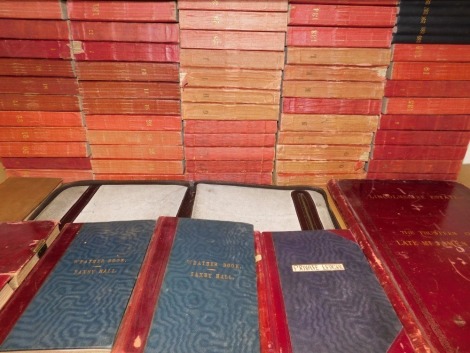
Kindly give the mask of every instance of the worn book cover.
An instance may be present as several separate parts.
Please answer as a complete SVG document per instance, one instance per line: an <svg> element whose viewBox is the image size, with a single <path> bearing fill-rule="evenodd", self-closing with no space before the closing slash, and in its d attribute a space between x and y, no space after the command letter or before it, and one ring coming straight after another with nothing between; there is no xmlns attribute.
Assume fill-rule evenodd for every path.
<svg viewBox="0 0 470 353"><path fill-rule="evenodd" d="M399 316L416 352L441 352L452 353L470 351L467 328L470 317L467 294L470 290L469 273L468 239L470 224L470 190L461 184L443 181L371 180L332 180L327 186L345 221L363 249L392 302Z"/></svg>
<svg viewBox="0 0 470 353"><path fill-rule="evenodd" d="M181 117L177 116L171 116L159 115L155 116L143 115L86 115L86 125L89 130L93 130L142 131L180 131L182 128L182 124Z"/></svg>
<svg viewBox="0 0 470 353"><path fill-rule="evenodd" d="M432 61L461 62L470 62L470 46L463 44L428 44L424 45L420 44L394 44L392 47L393 57L393 61L406 61L421 62Z"/></svg>
<svg viewBox="0 0 470 353"><path fill-rule="evenodd" d="M388 71L387 78L394 80L415 80L434 81L438 80L447 81L461 81L470 80L470 62L436 62L432 61L414 62L400 62L396 61L391 63ZM465 60L463 56L461 60Z"/></svg>
<svg viewBox="0 0 470 353"><path fill-rule="evenodd" d="M67 77L74 78L75 76L72 68L72 64L70 60L52 59L36 59L18 58L0 58L0 74L3 76L25 76L29 77L33 76L38 77Z"/></svg>
<svg viewBox="0 0 470 353"><path fill-rule="evenodd" d="M349 231L318 231L270 232L257 233L257 253L259 276L260 304L261 322L269 328L263 331L262 342L266 351L299 353L316 352L341 353L366 351L371 353L396 352L402 343L399 336L402 330L402 326L391 304L362 251Z"/></svg>
<svg viewBox="0 0 470 353"><path fill-rule="evenodd" d="M393 130L429 130L434 131L445 130L443 131L452 130L470 130L470 115L411 115L403 114L391 115L383 114L380 118L380 129Z"/></svg>
<svg viewBox="0 0 470 353"><path fill-rule="evenodd" d="M68 40L39 40L17 39L0 39L0 56L11 58L29 58L60 59L71 59L71 54L70 45Z"/></svg>
<svg viewBox="0 0 470 353"><path fill-rule="evenodd" d="M391 54L391 49L373 48L350 48L344 47L340 48L322 47L289 47L287 49L287 64L312 65L348 65L371 66L389 66Z"/></svg>

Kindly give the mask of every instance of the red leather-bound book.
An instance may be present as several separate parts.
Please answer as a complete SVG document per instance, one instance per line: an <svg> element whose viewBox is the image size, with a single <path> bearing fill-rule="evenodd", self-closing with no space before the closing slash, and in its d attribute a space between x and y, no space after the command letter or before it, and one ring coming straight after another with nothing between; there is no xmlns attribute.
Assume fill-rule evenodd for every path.
<svg viewBox="0 0 470 353"><path fill-rule="evenodd" d="M241 161L255 161L261 164L261 161L270 161L274 160L275 151L273 147L185 147L185 159L188 161L199 161L225 161L232 161L233 164L237 164Z"/></svg>
<svg viewBox="0 0 470 353"><path fill-rule="evenodd" d="M95 81L152 81L175 82L179 82L178 69L178 64L176 63L133 62L76 62L76 69L77 75L80 80Z"/></svg>
<svg viewBox="0 0 470 353"><path fill-rule="evenodd" d="M0 126L20 127L24 126L37 127L79 127L83 126L83 122L81 114L78 112L54 112L32 111L0 111Z"/></svg>
<svg viewBox="0 0 470 353"><path fill-rule="evenodd" d="M44 94L49 95L78 95L78 87L77 80L74 78L34 77L3 76L2 76L0 79L0 93Z"/></svg>
<svg viewBox="0 0 470 353"><path fill-rule="evenodd" d="M13 111L44 111L67 112L80 111L79 104L77 96L61 95L38 95L16 94L0 94L0 110Z"/></svg>
<svg viewBox="0 0 470 353"><path fill-rule="evenodd" d="M72 36L73 40L96 41L110 41L133 42L148 42L171 43L179 43L179 31L177 23L144 23L122 22L105 22L83 21L72 21L71 26Z"/></svg>
<svg viewBox="0 0 470 353"><path fill-rule="evenodd" d="M177 82L125 82L103 81L80 81L79 86L79 90L82 95L86 97L101 98L146 98L169 99L180 99L180 88Z"/></svg>
<svg viewBox="0 0 470 353"><path fill-rule="evenodd" d="M439 180L450 181L457 180L458 176L458 173L408 173L404 172L400 173L388 172L371 172L367 174L367 179L380 179L413 180Z"/></svg>
<svg viewBox="0 0 470 353"><path fill-rule="evenodd" d="M57 158L49 157L24 157L26 158L14 157L10 158L1 158L1 162L6 169L66 169L91 170L91 166L90 159L85 157L55 157Z"/></svg>
<svg viewBox="0 0 470 353"><path fill-rule="evenodd" d="M434 62L430 61L422 62L400 62L396 61L391 63L389 70L387 75L389 79L396 80L437 80L450 81L454 80L458 81L462 80L470 80L470 62Z"/></svg>
<svg viewBox="0 0 470 353"><path fill-rule="evenodd" d="M186 173L256 173L254 172L261 173L272 172L274 165L273 160L240 161L228 160L230 161L196 160L186 160Z"/></svg>
<svg viewBox="0 0 470 353"><path fill-rule="evenodd" d="M0 142L0 155L4 157L88 157L89 153L89 149L86 142Z"/></svg>
<svg viewBox="0 0 470 353"><path fill-rule="evenodd" d="M467 297L470 288L468 263L470 259L468 255L468 230L470 226L470 190L459 183L440 181L383 180L331 180L328 185L329 191L345 221L360 244L384 287L398 314L416 352L456 353L470 350L470 344L466 327L470 314Z"/></svg>
<svg viewBox="0 0 470 353"><path fill-rule="evenodd" d="M426 45L418 44L394 44L392 48L393 54L393 61L402 61L425 62L437 61L460 62L470 62L470 46L463 44L424 44Z"/></svg>
<svg viewBox="0 0 470 353"><path fill-rule="evenodd" d="M409 145L418 146L422 145L431 146L458 146L456 145L466 146L470 139L470 131L424 131L384 130L380 130L376 132L374 143L378 145Z"/></svg>
<svg viewBox="0 0 470 353"><path fill-rule="evenodd" d="M392 79L387 81L384 94L389 97L466 97L470 97L470 81L456 80L457 81L443 80L430 81L414 80L410 79L401 81Z"/></svg>
<svg viewBox="0 0 470 353"><path fill-rule="evenodd" d="M111 130L88 130L88 141L92 144L107 144L111 145L120 144L134 144L138 145L143 144L152 144L156 146L163 145L182 145L182 135L181 131L133 131L133 132L122 130L113 131Z"/></svg>
<svg viewBox="0 0 470 353"><path fill-rule="evenodd" d="M143 22L176 22L176 1L163 1L151 2L139 0L140 1L77 1L73 0L67 2L67 7L68 17L73 20L112 21Z"/></svg>
<svg viewBox="0 0 470 353"><path fill-rule="evenodd" d="M25 39L34 39L57 40L69 40L69 30L66 21L60 20L34 20L12 19L0 19L0 38ZM26 3L24 7L28 7L30 5Z"/></svg>
<svg viewBox="0 0 470 353"><path fill-rule="evenodd" d="M383 99L383 105L382 112L386 114L434 114L451 115L470 114L470 98L441 98L403 97L388 97Z"/></svg>
<svg viewBox="0 0 470 353"><path fill-rule="evenodd" d="M285 98L283 101L283 113L304 114L367 114L376 115L380 113L382 101L378 99L327 99L305 98Z"/></svg>
<svg viewBox="0 0 470 353"><path fill-rule="evenodd" d="M177 116L168 116L160 115L162 116L130 115L86 115L86 125L89 130L111 130L142 131L181 131L182 125L181 117Z"/></svg>
<svg viewBox="0 0 470 353"><path fill-rule="evenodd" d="M49 142L58 141L86 141L86 132L84 127L5 127L0 130L0 141L9 141L11 142L28 141L36 142L35 141Z"/></svg>
<svg viewBox="0 0 470 353"><path fill-rule="evenodd" d="M118 99L108 98L96 98L84 97L83 102L83 110L86 114L97 115L102 114L106 115L113 114L129 114L134 115L138 114L159 115L180 115L180 104L179 100L175 100L143 98L122 98Z"/></svg>
<svg viewBox="0 0 470 353"><path fill-rule="evenodd" d="M146 144L132 145L128 144L110 145L111 144L103 145L97 145L91 144L90 146L92 158L99 159L117 159L162 160L183 160L183 146L179 145L170 145L156 146L152 144Z"/></svg>
<svg viewBox="0 0 470 353"><path fill-rule="evenodd" d="M209 133L199 134L192 134L185 131L184 140L185 146L190 147L257 147L274 147L276 138L274 133L268 134L255 134L257 133L242 134L235 130L230 133L221 133L213 134Z"/></svg>
<svg viewBox="0 0 470 353"><path fill-rule="evenodd" d="M17 58L36 58L59 59L71 59L71 52L70 45L68 40L58 41L60 40L35 40L3 39L0 42L0 57Z"/></svg>
<svg viewBox="0 0 470 353"><path fill-rule="evenodd" d="M61 2L54 0L31 0L26 3L13 0L3 0L0 10L0 18L19 18L26 19L24 18L37 19L62 19L62 13Z"/></svg>
<svg viewBox="0 0 470 353"><path fill-rule="evenodd" d="M0 58L0 74L3 76L23 76L46 77L75 77L72 67L71 61L58 59L35 59L13 58Z"/></svg>
<svg viewBox="0 0 470 353"><path fill-rule="evenodd" d="M397 7L392 7L378 6L369 1L370 6L331 5L321 4L291 4L289 14L289 25L333 26L354 27L394 27L396 20Z"/></svg>
<svg viewBox="0 0 470 353"><path fill-rule="evenodd" d="M179 46L175 44L159 43L146 43L124 42L91 42L73 41L73 48L74 58L79 61L89 60L92 61L117 61L170 62L179 62Z"/></svg>
<svg viewBox="0 0 470 353"><path fill-rule="evenodd" d="M277 121L219 121L197 120L186 120L184 123L184 131L188 134L204 134L209 133L226 134L230 134L235 131L240 134L248 134L252 133L257 134L268 134L277 132Z"/></svg>
<svg viewBox="0 0 470 353"><path fill-rule="evenodd" d="M392 28L371 28L349 27L303 27L289 26L287 30L287 45L301 47L343 47L366 48L388 48L391 46L392 32Z"/></svg>
<svg viewBox="0 0 470 353"><path fill-rule="evenodd" d="M465 130L470 130L470 115L385 115L380 116L380 129L389 130L458 130L456 131Z"/></svg>
<svg viewBox="0 0 470 353"><path fill-rule="evenodd" d="M376 145L373 146L373 150L371 155L373 159L384 160L382 159L393 160L463 160L467 150L467 145L457 146L423 146L419 145L415 146L405 145Z"/></svg>
<svg viewBox="0 0 470 353"><path fill-rule="evenodd" d="M370 172L409 173L423 174L442 173L451 174L455 174L459 172L462 164L462 160L437 160L433 159L423 160L377 160L371 159L367 166L367 171Z"/></svg>

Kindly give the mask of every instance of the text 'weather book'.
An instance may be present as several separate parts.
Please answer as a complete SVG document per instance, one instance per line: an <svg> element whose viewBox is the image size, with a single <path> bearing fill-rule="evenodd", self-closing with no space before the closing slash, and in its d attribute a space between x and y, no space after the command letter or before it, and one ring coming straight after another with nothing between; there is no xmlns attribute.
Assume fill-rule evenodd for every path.
<svg viewBox="0 0 470 353"><path fill-rule="evenodd" d="M409 352L400 347L408 342L401 336L402 326L393 308L362 251L347 230L321 231L257 232L257 255L259 270L260 312L260 323L263 333L261 340L266 352L308 353L312 352L331 353L358 352L380 353L389 352Z"/></svg>
<svg viewBox="0 0 470 353"><path fill-rule="evenodd" d="M149 259L142 270L131 302L129 314L123 322L119 338L112 352L141 353L178 353L201 352L207 353L260 352L256 274L254 252L253 226L245 223L166 217L159 217L157 232L158 252L149 253Z"/></svg>
<svg viewBox="0 0 470 353"><path fill-rule="evenodd" d="M20 305L27 305L0 345L0 351L76 351L109 352L113 344L151 238L155 228L155 221L129 221L125 222L90 223L86 224L68 224L61 233L60 240L66 242L72 237L71 243L60 258L29 303L18 303L18 311L23 309ZM48 267L46 255L43 263L38 264L38 268ZM2 317L2 324L9 325L11 319ZM0 330L0 336L4 336L4 325ZM58 247L51 247L52 254ZM35 289L29 288L24 293ZM17 298L11 298L12 303ZM4 309L9 310L8 304ZM27 298L27 293L22 296Z"/></svg>
<svg viewBox="0 0 470 353"><path fill-rule="evenodd" d="M458 183L445 181L381 180L331 180L328 186L329 190L345 220L364 251L397 311L407 334L416 352L438 352L453 353L470 351L469 329L470 321L470 306L468 300L470 289L469 245L470 225L470 189Z"/></svg>

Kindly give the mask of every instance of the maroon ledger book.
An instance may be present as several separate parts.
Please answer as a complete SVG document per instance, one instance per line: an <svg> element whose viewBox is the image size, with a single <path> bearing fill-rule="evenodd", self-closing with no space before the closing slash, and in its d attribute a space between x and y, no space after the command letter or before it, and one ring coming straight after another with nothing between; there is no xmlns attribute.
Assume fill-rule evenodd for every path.
<svg viewBox="0 0 470 353"><path fill-rule="evenodd" d="M442 181L370 180L331 180L327 186L331 194L346 222L364 251L392 302L400 318L416 352L440 352L453 353L470 351L470 304L468 297L470 290L470 189L458 183Z"/></svg>

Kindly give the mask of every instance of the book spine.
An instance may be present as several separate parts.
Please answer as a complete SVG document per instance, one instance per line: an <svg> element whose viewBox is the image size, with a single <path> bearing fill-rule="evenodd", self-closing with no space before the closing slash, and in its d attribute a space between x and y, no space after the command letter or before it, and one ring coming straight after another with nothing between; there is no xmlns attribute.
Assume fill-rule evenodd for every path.
<svg viewBox="0 0 470 353"><path fill-rule="evenodd" d="M71 59L71 52L69 44L69 41L51 40L31 40L23 39L25 40L13 39L0 39L0 56L10 58L33 58L56 59Z"/></svg>
<svg viewBox="0 0 470 353"><path fill-rule="evenodd" d="M7 158L1 158L1 162L6 169L70 169L87 170L91 170L91 164L89 158L77 157L78 158L68 157L60 157L56 158L48 157L37 158L33 157L29 158L21 158L15 157L11 158L5 157Z"/></svg>
<svg viewBox="0 0 470 353"><path fill-rule="evenodd" d="M346 42L348 47L359 48L390 48L392 37L392 28L359 28L352 27L348 28L336 27L299 27L289 26L287 32L287 45L301 47L344 47Z"/></svg>
<svg viewBox="0 0 470 353"><path fill-rule="evenodd" d="M72 46L75 59L79 61L89 60L92 61L132 61L155 62L179 62L179 46L175 44L161 43L147 43L125 42L92 42L74 41Z"/></svg>
<svg viewBox="0 0 470 353"><path fill-rule="evenodd" d="M69 40L69 35L66 21L58 20L33 20L11 19L0 19L0 38L20 39L55 40Z"/></svg>
<svg viewBox="0 0 470 353"><path fill-rule="evenodd" d="M0 126L19 127L82 127L83 125L81 114L77 112L53 112L31 111L0 111Z"/></svg>
<svg viewBox="0 0 470 353"><path fill-rule="evenodd" d="M330 173L326 172L322 173L277 173L276 176L276 185L285 186L312 185L316 185L326 187L328 181L335 178L354 179L363 179L367 176L364 170L360 170L353 173Z"/></svg>
<svg viewBox="0 0 470 353"><path fill-rule="evenodd" d="M0 143L0 155L3 157L89 157L89 152L87 143L83 142L46 142L48 143L40 142L13 142L3 143Z"/></svg>
<svg viewBox="0 0 470 353"><path fill-rule="evenodd" d="M425 45L417 44L394 44L392 48L393 56L392 60L395 62L407 61L418 62L433 62L437 61L454 62L470 62L470 46L463 44L429 44Z"/></svg>
<svg viewBox="0 0 470 353"><path fill-rule="evenodd" d="M174 146L170 145L166 146L156 146L152 144L134 145L128 145L124 144L116 145L97 145L91 144L90 146L92 158L99 159L123 159L146 160L183 160L183 146Z"/></svg>
<svg viewBox="0 0 470 353"><path fill-rule="evenodd" d="M184 145L187 147L274 147L276 142L274 133L268 134L258 134L254 133L233 135L235 134L231 133L222 134L224 133L214 134L209 133L199 134L192 134L185 131L184 138Z"/></svg>
<svg viewBox="0 0 470 353"><path fill-rule="evenodd" d="M94 173L103 174L163 174L174 175L183 174L183 166L181 161L137 160L105 160L91 159L92 169Z"/></svg>
<svg viewBox="0 0 470 353"><path fill-rule="evenodd" d="M427 36L429 35L434 36L445 35L464 36L470 33L470 25L464 26L465 25L457 26L450 26L428 27L424 25L418 28L412 24L403 23L399 26L394 28L394 35L408 34L418 36L418 35Z"/></svg>
<svg viewBox="0 0 470 353"><path fill-rule="evenodd" d="M370 115L353 115L331 114L289 114L285 113L281 115L280 131L292 131L305 132L312 131L337 132L374 132L377 130L378 122L378 116Z"/></svg>
<svg viewBox="0 0 470 353"><path fill-rule="evenodd" d="M119 2L115 1L109 2L98 2L88 1L71 1L67 2L67 6L68 18L72 20L113 21L146 22L177 22L176 11L176 1L144 2L140 1L136 2Z"/></svg>
<svg viewBox="0 0 470 353"><path fill-rule="evenodd" d="M116 81L151 81L174 82L179 82L178 69L178 64L174 63L160 63L138 62L76 62L75 67L76 67L77 75L81 80L88 81L105 81L109 80Z"/></svg>
<svg viewBox="0 0 470 353"><path fill-rule="evenodd" d="M88 141L92 144L112 145L125 144L134 144L138 145L142 144L163 145L182 145L182 135L181 131L135 131L131 133L128 131L96 130L88 130Z"/></svg>
<svg viewBox="0 0 470 353"><path fill-rule="evenodd" d="M379 128L383 130L432 130L430 131L444 130L459 131L470 130L470 115L382 115L380 118L380 124Z"/></svg>
<svg viewBox="0 0 470 353"><path fill-rule="evenodd" d="M434 35L432 34L406 34L398 33L393 36L392 43L405 43L428 44L469 44L470 40L467 33L461 35L455 34L445 34L443 33Z"/></svg>
<svg viewBox="0 0 470 353"><path fill-rule="evenodd" d="M402 1L399 6L399 11L400 15L407 16L427 17L432 16L448 16L453 17L466 16L470 16L470 7L468 3L464 1L456 1L450 0L446 1L432 0L408 0L406 1Z"/></svg>
<svg viewBox="0 0 470 353"><path fill-rule="evenodd" d="M447 174L439 173L405 173L381 172L377 173L373 172L369 172L371 173L367 173L367 179L392 179L415 180L442 180L446 181L453 180L458 180L458 173L445 173Z"/></svg>
<svg viewBox="0 0 470 353"><path fill-rule="evenodd" d="M145 98L168 99L180 99L180 89L178 83L174 82L124 82L102 81L80 81L79 86L80 94L86 97L101 98Z"/></svg>
<svg viewBox="0 0 470 353"><path fill-rule="evenodd" d="M43 59L32 59L10 58L0 58L0 75L5 76L24 76L47 77L67 77L74 78L75 75L72 69L71 61L65 60Z"/></svg>
<svg viewBox="0 0 470 353"><path fill-rule="evenodd" d="M281 32L253 32L231 31L217 31L195 30L180 30L180 38L181 48L208 49L230 49L253 50L276 51L284 51L285 41L285 34Z"/></svg>
<svg viewBox="0 0 470 353"><path fill-rule="evenodd" d="M467 146L456 146L458 147L450 146L414 146L411 149L409 145L374 145L373 149L372 158L378 160L463 160L466 154Z"/></svg>
<svg viewBox="0 0 470 353"><path fill-rule="evenodd" d="M434 81L414 80L392 80L387 80L385 88L384 95L388 97L456 97L454 98L463 97L470 97L470 81L461 81L439 80Z"/></svg>
<svg viewBox="0 0 470 353"><path fill-rule="evenodd" d="M364 170L365 163L361 161L277 161L276 166L277 173L339 173L344 174L351 173L355 173L359 171Z"/></svg>
<svg viewBox="0 0 470 353"><path fill-rule="evenodd" d="M78 100L78 96L54 95L35 95L13 94L0 94L0 110L11 111L40 111L63 112L76 112L80 111Z"/></svg>
<svg viewBox="0 0 470 353"><path fill-rule="evenodd" d="M282 93L283 97L314 98L318 99L322 98L359 99L380 99L383 97L384 87L384 82L371 82L323 81L284 81L282 89Z"/></svg>
<svg viewBox="0 0 470 353"><path fill-rule="evenodd" d="M367 167L367 171L373 173L377 172L400 173L412 173L421 174L419 173L427 174L436 173L453 174L457 174L460 170L462 164L462 160L436 160L433 159L429 160L370 160Z"/></svg>
<svg viewBox="0 0 470 353"><path fill-rule="evenodd" d="M185 158L187 162L192 161L198 162L201 161L223 161L223 163L239 161L256 161L262 165L264 161L268 162L274 160L274 148L269 147L185 147ZM253 167L254 163L250 166Z"/></svg>
<svg viewBox="0 0 470 353"><path fill-rule="evenodd" d="M397 7L371 6L328 5L316 4L291 4L289 14L289 25L301 25L345 27L393 27L396 21Z"/></svg>
<svg viewBox="0 0 470 353"><path fill-rule="evenodd" d="M349 131L345 132L337 131L332 132L322 131L280 131L278 134L278 145L369 145L374 134L371 132L366 133L362 132Z"/></svg>
<svg viewBox="0 0 470 353"><path fill-rule="evenodd" d="M394 6L398 4L399 0L321 0L322 5L323 4L336 4L361 5ZM294 4L301 3L307 3L305 4L314 3L318 3L318 0L292 0L290 1Z"/></svg>
<svg viewBox="0 0 470 353"><path fill-rule="evenodd" d="M147 174L143 173L137 174L124 174L117 172L113 173L93 173L93 179L96 180L125 180L123 181L130 180L135 180L140 181L144 180L153 181L157 180L166 181L184 181L185 179L184 175L168 174Z"/></svg>
<svg viewBox="0 0 470 353"><path fill-rule="evenodd" d="M420 98L392 97L384 98L384 104L382 112L386 114L434 114L451 115L470 114L470 98Z"/></svg>
<svg viewBox="0 0 470 353"><path fill-rule="evenodd" d="M381 144L386 145L413 145L418 146L422 145L427 146L466 146L470 138L470 131L416 131L396 130L398 131L390 130L380 130L376 132L375 143L377 145Z"/></svg>
<svg viewBox="0 0 470 353"><path fill-rule="evenodd" d="M272 185L272 172L240 172L236 173L218 172L193 172L195 173L185 172L185 179L188 181L208 181L240 183L262 185Z"/></svg>
<svg viewBox="0 0 470 353"><path fill-rule="evenodd" d="M210 133L219 134L232 134L234 130L241 134L272 134L277 132L277 121L220 121L198 120L186 120L184 123L184 132L187 134L206 134Z"/></svg>
<svg viewBox="0 0 470 353"><path fill-rule="evenodd" d="M224 161L186 160L186 172L189 173L269 173L273 171L274 164L273 160L255 161Z"/></svg>
<svg viewBox="0 0 470 353"><path fill-rule="evenodd" d="M373 114L375 115L380 113L381 105L381 100L375 99L331 99L299 98L285 98L283 101L283 113L302 114Z"/></svg>
<svg viewBox="0 0 470 353"><path fill-rule="evenodd" d="M182 126L181 121L181 117L177 116L164 115L158 116L134 115L86 115L86 125L88 130L116 130L123 131L121 130L130 131L181 131Z"/></svg>
<svg viewBox="0 0 470 353"><path fill-rule="evenodd" d="M288 81L299 81L303 80L316 81L350 81L381 82L385 81L387 68L386 66L363 67L357 66L347 66L333 65L329 66L325 65L299 65L287 64L284 70L284 75L283 79L285 83Z"/></svg>
<svg viewBox="0 0 470 353"><path fill-rule="evenodd" d="M70 78L30 77L2 76L0 79L0 93L36 94L55 95L78 95L78 86L75 78Z"/></svg>
<svg viewBox="0 0 470 353"><path fill-rule="evenodd" d="M181 96L183 102L210 103L228 103L226 104L235 103L258 104L280 104L280 92L278 91L261 90L241 89L234 89L196 88L187 87L182 90Z"/></svg>
<svg viewBox="0 0 470 353"><path fill-rule="evenodd" d="M59 1L53 0L43 0L29 1L26 7L24 3L21 3L15 0L4 0L0 9L0 18L5 18L37 19L62 19L62 9Z"/></svg>
<svg viewBox="0 0 470 353"><path fill-rule="evenodd" d="M285 0L261 0L254 2L243 2L243 3L236 1L219 1L215 2L212 0L200 0L196 2L189 0L178 0L178 8L181 10L213 10L252 11L281 12L286 12L288 8Z"/></svg>
<svg viewBox="0 0 470 353"><path fill-rule="evenodd" d="M116 99L106 98L87 98L89 97L83 99L83 110L86 114L95 115L125 114L136 115L144 114L153 115L180 115L180 105L179 100L153 99L147 99L141 98L137 99L127 98Z"/></svg>
<svg viewBox="0 0 470 353"><path fill-rule="evenodd" d="M416 29L420 29L423 27L428 28L433 27L435 28L451 26L468 26L468 20L464 14L467 10L470 15L470 8L465 9L461 16L450 15L448 16L444 15L444 14L431 11L427 14L417 15L418 16L410 15L406 15L402 13L400 5L400 11L397 17L397 22L396 24L398 28L403 24L409 25L409 26L413 25ZM447 10L451 9L456 10L455 8L446 7Z"/></svg>
<svg viewBox="0 0 470 353"><path fill-rule="evenodd" d="M182 103L182 116L184 120L192 120L190 119L203 120L205 119L210 120L278 120L280 107L276 105L246 104L241 105L233 104L198 103Z"/></svg>
<svg viewBox="0 0 470 353"><path fill-rule="evenodd" d="M45 142L76 141L86 141L86 133L85 128L73 128L69 127L63 128L36 128L14 127L5 127L0 130L0 141L15 142L26 141L30 141L34 142L39 141Z"/></svg>
<svg viewBox="0 0 470 353"><path fill-rule="evenodd" d="M179 31L177 23L142 23L120 22L103 22L71 21L72 39L80 41L105 41L133 42L178 43L179 39Z"/></svg>
<svg viewBox="0 0 470 353"><path fill-rule="evenodd" d="M319 160L336 161L334 160L345 161L349 160L358 161L368 161L369 158L370 146L330 145L332 146L318 145L282 145L278 144L276 148L276 158L278 161L283 160Z"/></svg>
<svg viewBox="0 0 470 353"><path fill-rule="evenodd" d="M391 55L390 49L370 48L327 48L305 47L287 47L287 64L297 64L302 65L306 64L315 65L348 65L371 66L389 66Z"/></svg>

